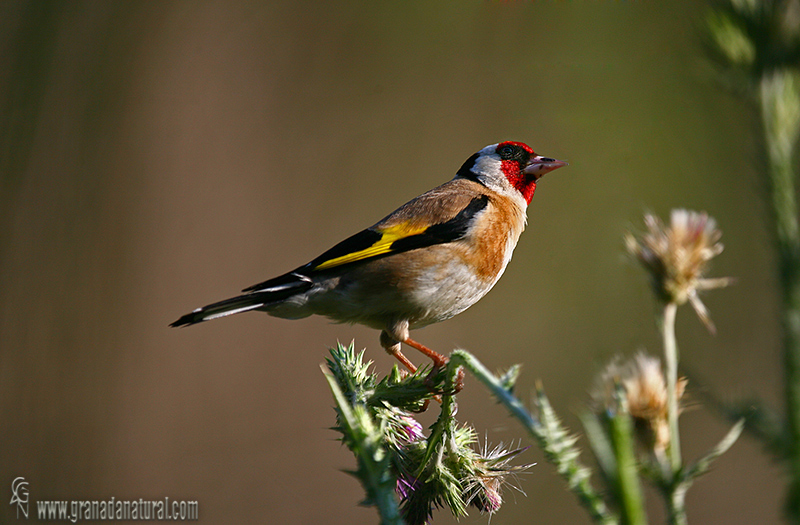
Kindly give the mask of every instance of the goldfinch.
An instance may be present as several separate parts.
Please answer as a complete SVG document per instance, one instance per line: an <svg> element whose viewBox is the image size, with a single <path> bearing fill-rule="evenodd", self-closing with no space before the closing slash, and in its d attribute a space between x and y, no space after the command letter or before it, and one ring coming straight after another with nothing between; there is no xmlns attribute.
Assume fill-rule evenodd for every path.
<svg viewBox="0 0 800 525"><path fill-rule="evenodd" d="M308 263L290 272L245 289L241 295L205 306L185 315L170 325L174 327L194 324L252 310L262 311L279 318L296 319L316 314L344 323L358 323L380 330L381 346L413 372L417 368L401 352L401 342L432 358L436 369L447 363L446 357L409 338L409 331L451 318L467 309L485 295L503 274L526 223L526 208L532 201L539 177L567 163L538 155L524 143L507 141L485 147L466 160L453 179L413 199L372 226L346 239Z"/></svg>

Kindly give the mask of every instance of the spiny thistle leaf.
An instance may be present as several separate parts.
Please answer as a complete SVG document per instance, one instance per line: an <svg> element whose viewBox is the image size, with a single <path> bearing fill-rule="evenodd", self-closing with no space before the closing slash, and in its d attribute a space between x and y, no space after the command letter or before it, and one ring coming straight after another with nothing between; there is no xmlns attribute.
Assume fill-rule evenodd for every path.
<svg viewBox="0 0 800 525"><path fill-rule="evenodd" d="M514 388L521 372L521 365L515 364L510 367L505 373L499 375L498 380L504 389L510 393L513 393Z"/></svg>

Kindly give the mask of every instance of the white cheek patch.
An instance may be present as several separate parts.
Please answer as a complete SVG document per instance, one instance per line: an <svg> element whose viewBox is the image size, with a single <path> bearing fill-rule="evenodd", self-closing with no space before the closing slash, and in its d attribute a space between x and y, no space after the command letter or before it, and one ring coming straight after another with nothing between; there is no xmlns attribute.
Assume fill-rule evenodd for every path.
<svg viewBox="0 0 800 525"><path fill-rule="evenodd" d="M472 171L484 177L499 178L505 178L501 168L502 162L498 154L489 154L483 153L483 149L480 155L476 160L472 169Z"/></svg>

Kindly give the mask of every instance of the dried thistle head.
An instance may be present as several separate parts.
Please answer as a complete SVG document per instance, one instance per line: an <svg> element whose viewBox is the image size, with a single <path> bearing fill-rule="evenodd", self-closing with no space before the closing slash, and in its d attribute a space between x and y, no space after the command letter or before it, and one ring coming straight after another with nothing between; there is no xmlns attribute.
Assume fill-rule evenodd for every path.
<svg viewBox="0 0 800 525"><path fill-rule="evenodd" d="M634 421L639 440L646 449L653 450L656 455L662 455L666 450L670 441L667 387L660 360L640 352L632 359L622 363L618 360L613 360L598 379L593 395L595 405L598 410L616 412L619 408L615 394L617 387L622 386L628 411ZM676 398L680 401L684 393L687 380L681 377L676 386Z"/></svg>
<svg viewBox="0 0 800 525"><path fill-rule="evenodd" d="M657 297L666 303L685 304L688 300L701 320L713 334L714 328L706 308L698 296L699 291L727 286L732 281L727 278L718 278L712 279L704 277L709 261L722 252L723 246L719 241L722 232L717 229L715 220L705 213L679 209L671 211L671 218L669 226L665 226L660 219L650 214L646 214L644 220L648 231L639 237L629 233L625 237L626 247L648 271Z"/></svg>
<svg viewBox="0 0 800 525"><path fill-rule="evenodd" d="M504 484L523 492L513 481L517 473L527 470L533 465L509 465L510 461L529 447L506 450L502 443L490 450L487 442L483 451L476 460L476 468L471 478L467 483L464 491L466 502L484 512L493 513L499 510L503 503L502 490Z"/></svg>

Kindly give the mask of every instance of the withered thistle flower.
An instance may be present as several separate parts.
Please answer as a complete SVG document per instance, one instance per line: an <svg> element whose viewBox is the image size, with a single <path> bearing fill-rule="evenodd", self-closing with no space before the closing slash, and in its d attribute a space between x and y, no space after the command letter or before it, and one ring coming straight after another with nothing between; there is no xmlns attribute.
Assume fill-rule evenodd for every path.
<svg viewBox="0 0 800 525"><path fill-rule="evenodd" d="M615 394L618 385L622 386L629 414L633 418L640 443L648 450L652 450L658 457L662 457L670 443L670 434L668 416L668 400L667 387L660 360L640 352L632 359L622 363L618 360L614 360L599 377L593 395L595 405L598 410L615 412L619 409ZM676 396L679 402L684 393L687 380L681 377L676 386Z"/></svg>
<svg viewBox="0 0 800 525"><path fill-rule="evenodd" d="M728 278L708 278L704 277L709 261L722 252L723 246L719 241L722 232L717 229L715 221L704 212L698 212L681 209L676 209L671 212L670 226L665 226L660 219L648 213L643 218L648 231L639 237L629 233L624 237L628 251L636 257L649 273L656 295L665 303L684 304L688 301L692 306L700 319L713 334L715 330L707 311L698 294L699 291L727 286L732 281Z"/></svg>
<svg viewBox="0 0 800 525"><path fill-rule="evenodd" d="M518 455L525 451L529 447L519 448L509 451L501 443L490 451L487 443L480 457L476 459L478 467L464 490L466 502L484 512L493 513L499 510L503 502L501 489L503 485L507 485L521 492L523 491L509 479L515 479L517 473L529 468L533 465L510 465L509 462Z"/></svg>

